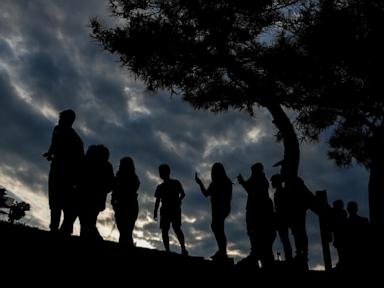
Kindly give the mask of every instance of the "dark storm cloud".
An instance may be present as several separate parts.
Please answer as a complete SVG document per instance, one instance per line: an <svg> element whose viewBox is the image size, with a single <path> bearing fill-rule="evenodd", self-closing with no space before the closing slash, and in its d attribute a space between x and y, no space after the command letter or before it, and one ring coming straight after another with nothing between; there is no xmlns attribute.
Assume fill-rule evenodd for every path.
<svg viewBox="0 0 384 288"><path fill-rule="evenodd" d="M0 89L1 93L0 104L2 110L0 114L1 137L0 142L1 163L6 166L16 168L17 176L32 185L36 184L34 173L29 173L33 170L38 172L42 168L39 162L42 150L40 137L48 137L50 128L39 113L35 110L30 108L29 105L16 96L16 91L11 85L10 77L0 69Z"/></svg>
<svg viewBox="0 0 384 288"><path fill-rule="evenodd" d="M21 182L33 193L46 193L47 175L49 164L40 156L48 147L57 112L71 107L78 113L75 128L84 140L85 147L99 143L106 145L111 151L111 161L116 171L120 157L133 156L141 183L139 194L141 227L135 233L158 248L162 248L158 224L151 220L154 203L154 192L157 184L158 164L167 163L172 167L172 176L182 182L187 195L183 204L183 211L186 221L183 226L191 254L207 256L215 252L216 244L210 229L210 200L202 195L193 179L195 171L199 172L205 184L209 184L211 164L218 161L225 165L228 175L234 183L232 213L226 225L228 239L231 249L247 254L249 250L244 217L246 194L235 180L239 172L248 179L253 162L263 162L268 178L279 170L271 166L282 158L282 144L275 142L275 128L268 113L263 110L257 110L256 117L234 111L218 114L194 110L177 96L171 96L164 92L150 93L122 68L116 57L103 51L97 43L89 37L88 21L91 16L100 16L109 21L105 0L69 1L20 1L3 0L0 4L0 123L1 130L0 149L0 172L7 177ZM329 199L357 200L362 206L361 212L367 215L366 200L367 173L359 168L346 170L336 169L332 163L326 159L326 144L319 145L302 145L301 175L313 191L327 189ZM320 259L317 218L311 216L308 222L311 244L311 264L322 263ZM46 204L30 212L42 219L41 211L48 208ZM99 224L110 225L112 218L106 216ZM32 223L41 223L40 219Z"/></svg>

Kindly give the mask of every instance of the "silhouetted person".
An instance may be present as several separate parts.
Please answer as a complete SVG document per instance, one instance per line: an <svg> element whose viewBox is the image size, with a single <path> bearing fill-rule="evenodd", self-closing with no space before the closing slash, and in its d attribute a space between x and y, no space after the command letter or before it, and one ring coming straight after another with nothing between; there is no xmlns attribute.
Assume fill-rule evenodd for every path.
<svg viewBox="0 0 384 288"><path fill-rule="evenodd" d="M69 109L60 112L58 123L54 128L51 143L47 153L42 154L46 159L51 162L49 176L49 205L51 213L50 226L50 231L58 231L60 223L61 211L64 213L64 219L60 229L63 233L68 235L72 234L73 224L77 215L75 199L76 199L75 191L78 184L80 169L84 155L83 142L72 127L76 117L75 112Z"/></svg>
<svg viewBox="0 0 384 288"><path fill-rule="evenodd" d="M289 219L294 239L296 251L295 260L297 264L301 267L306 270L308 269L308 240L306 228L306 214L307 210L313 206L315 201L315 197L311 191L307 187L304 182L301 178L297 177L293 183L293 190L291 191L285 190L288 192L290 199L290 215Z"/></svg>
<svg viewBox="0 0 384 288"><path fill-rule="evenodd" d="M338 254L338 262L336 265L339 269L345 265L345 248L347 244L348 239L347 238L347 212L344 208L344 202L339 199L334 201L332 207L330 211L330 217L329 221L330 227L333 237L333 245L336 249Z"/></svg>
<svg viewBox="0 0 384 288"><path fill-rule="evenodd" d="M102 238L98 231L96 226L98 214L105 209L107 194L112 190L114 179L113 169L111 163L108 161L109 157L109 151L104 145L91 145L88 149L85 158L82 176L79 189L80 189L80 221L81 227L80 236L84 239L92 241L102 240Z"/></svg>
<svg viewBox="0 0 384 288"><path fill-rule="evenodd" d="M289 196L287 192L283 186L283 180L281 174L276 174L271 177L271 185L275 190L274 197L275 211L275 215L276 227L281 241L283 246L284 252L285 260L288 261L292 260L292 247L289 238L289 231L290 225L289 221L290 213L290 201Z"/></svg>
<svg viewBox="0 0 384 288"><path fill-rule="evenodd" d="M269 183L264 173L264 169L262 163L257 163L251 166L251 175L249 179L245 181L240 173L238 177L238 181L244 188L248 195L246 210L246 218L247 232L249 236L251 245L251 250L250 257L253 257L261 261L263 268L270 267L274 260L272 247L275 236L275 231L273 205L268 193Z"/></svg>
<svg viewBox="0 0 384 288"><path fill-rule="evenodd" d="M371 239L370 238L370 231L369 222L367 218L359 216L357 213L358 211L358 206L356 202L350 201L347 205L347 210L349 215L347 221L347 237L348 235L346 250L346 259L347 269L363 269L368 266L369 257L373 257L370 252L373 247L369 247Z"/></svg>
<svg viewBox="0 0 384 288"><path fill-rule="evenodd" d="M201 191L205 197L211 196L212 222L211 227L217 242L218 250L211 258L220 260L221 259L227 259L227 241L224 229L224 221L229 214L231 209L232 187L232 183L225 171L224 166L220 163L217 162L213 164L211 171L211 182L207 190L196 172L195 176L195 180L200 187Z"/></svg>
<svg viewBox="0 0 384 288"><path fill-rule="evenodd" d="M140 181L135 172L135 168L133 160L129 157L125 157L120 160L119 169L116 174L115 182L111 201L115 214L115 221L120 234L119 243L125 246L133 247L134 245L132 234L138 215L139 207L137 197L138 196L137 192L140 185Z"/></svg>
<svg viewBox="0 0 384 288"><path fill-rule="evenodd" d="M185 195L182 185L178 180L172 179L170 177L170 167L166 164L159 165L159 175L163 182L157 186L155 193L156 203L155 201L154 215L154 219L157 220L158 209L161 201L160 216L160 227L162 231L162 237L164 246L166 251L170 252L169 243L169 231L171 223L181 247L181 253L184 255L188 255L185 245L184 235L181 229L181 203Z"/></svg>

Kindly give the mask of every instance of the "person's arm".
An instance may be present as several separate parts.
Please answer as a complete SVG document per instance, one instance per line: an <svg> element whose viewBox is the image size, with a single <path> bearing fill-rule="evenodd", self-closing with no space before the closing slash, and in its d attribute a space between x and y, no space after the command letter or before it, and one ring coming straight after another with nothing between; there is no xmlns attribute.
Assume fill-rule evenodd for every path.
<svg viewBox="0 0 384 288"><path fill-rule="evenodd" d="M49 162L50 161L52 160L55 153L55 151L57 144L57 135L58 131L57 130L57 126L56 126L53 131L52 135L51 142L50 146L47 152L45 152L42 156L46 158Z"/></svg>
<svg viewBox="0 0 384 288"><path fill-rule="evenodd" d="M248 193L248 185L247 181L245 181L242 175L243 174L239 174L237 178L239 184L244 188L247 193Z"/></svg>
<svg viewBox="0 0 384 288"><path fill-rule="evenodd" d="M185 193L183 188L180 182L178 182L179 188L179 199L181 204L182 201L185 197Z"/></svg>
<svg viewBox="0 0 384 288"><path fill-rule="evenodd" d="M210 195L209 191L206 189L200 178L199 178L197 173L195 173L195 180L197 184L198 184L203 195L206 197Z"/></svg>
<svg viewBox="0 0 384 288"><path fill-rule="evenodd" d="M158 210L160 202L160 198L158 196L156 199L154 211L154 220L157 221L157 218Z"/></svg>
<svg viewBox="0 0 384 288"><path fill-rule="evenodd" d="M100 187L105 195L106 195L112 191L114 187L115 177L113 172L113 168L111 163L108 162L104 164L103 171L103 180L102 187Z"/></svg>
<svg viewBox="0 0 384 288"><path fill-rule="evenodd" d="M158 210L160 203L160 198L161 198L159 186L157 186L155 193L156 200L155 204L154 213L154 220L157 221Z"/></svg>
<svg viewBox="0 0 384 288"><path fill-rule="evenodd" d="M245 182L244 178L243 178L242 174L239 174L237 177L238 183L243 186L244 186Z"/></svg>

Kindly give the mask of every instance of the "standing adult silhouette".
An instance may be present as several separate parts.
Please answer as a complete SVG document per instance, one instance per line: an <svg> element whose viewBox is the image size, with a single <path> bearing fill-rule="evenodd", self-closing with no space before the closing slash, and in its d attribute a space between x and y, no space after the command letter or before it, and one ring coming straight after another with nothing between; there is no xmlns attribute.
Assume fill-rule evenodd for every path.
<svg viewBox="0 0 384 288"><path fill-rule="evenodd" d="M158 209L161 201L160 216L160 227L162 231L162 237L164 246L166 251L170 252L169 243L169 231L171 223L181 247L181 253L184 255L188 255L185 245L184 235L181 229L181 203L185 196L185 193L181 184L178 180L169 178L171 171L169 165L165 164L159 165L159 175L163 182L157 186L155 193L156 203L155 201L154 215L154 219L157 220Z"/></svg>
<svg viewBox="0 0 384 288"><path fill-rule="evenodd" d="M136 174L133 160L129 157L125 157L120 160L119 169L116 174L115 182L113 190L111 202L115 213L115 221L120 234L119 241L120 244L128 247L133 247L134 245L132 234L138 216L139 208L137 197L137 193L140 183L138 176Z"/></svg>
<svg viewBox="0 0 384 288"><path fill-rule="evenodd" d="M50 230L55 232L59 230L62 210L64 215L64 219L60 228L60 231L67 235L72 235L73 223L77 216L75 199L76 199L75 191L78 184L80 171L84 155L83 143L81 139L72 127L76 117L75 112L70 109L59 112L59 117L58 124L54 127L50 146L47 152L42 155L51 162L48 182L50 215Z"/></svg>
<svg viewBox="0 0 384 288"><path fill-rule="evenodd" d="M238 181L244 188L248 195L246 210L246 217L247 231L250 239L251 247L250 257L254 257L261 262L263 268L267 268L270 267L274 259L272 248L275 237L274 213L272 200L270 198L268 193L269 183L264 173L264 168L262 163L255 163L251 168L251 175L249 179L245 181L240 173L238 177Z"/></svg>
<svg viewBox="0 0 384 288"><path fill-rule="evenodd" d="M224 224L226 217L230 214L232 193L232 183L225 171L223 164L217 162L213 164L211 171L211 182L207 189L195 172L195 180L205 197L211 196L212 222L211 227L217 242L218 250L211 258L219 260L228 258L227 253L227 240L224 228Z"/></svg>
<svg viewBox="0 0 384 288"><path fill-rule="evenodd" d="M81 180L79 185L80 201L80 222L81 226L80 237L86 240L93 241L103 240L96 226L98 214L105 209L107 195L112 189L114 181L114 175L111 163L108 161L109 157L109 151L104 145L91 145L88 149L85 158Z"/></svg>

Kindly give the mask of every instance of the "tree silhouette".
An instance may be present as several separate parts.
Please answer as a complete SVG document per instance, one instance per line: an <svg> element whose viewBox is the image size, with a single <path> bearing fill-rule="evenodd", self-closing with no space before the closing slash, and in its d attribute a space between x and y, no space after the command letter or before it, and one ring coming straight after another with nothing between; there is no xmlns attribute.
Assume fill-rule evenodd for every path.
<svg viewBox="0 0 384 288"><path fill-rule="evenodd" d="M255 105L266 108L272 114L274 123L278 129L284 143L284 160L282 164L282 174L287 180L296 178L298 169L300 152L298 139L292 124L283 108L295 108L291 104L290 98L294 97L274 74L278 65L272 53L268 53L275 37L281 29L281 24L290 9L302 1L292 0L273 0L253 1L221 0L205 1L175 0L171 1L157 0L110 0L110 8L113 16L119 19L119 25L114 28L108 28L97 18L91 19L92 36L100 42L106 50L117 54L124 66L145 82L149 89L166 89L176 94L180 94L197 109L207 109L214 112L226 110L230 107L240 110L244 110L253 115Z"/></svg>
<svg viewBox="0 0 384 288"><path fill-rule="evenodd" d="M355 161L370 170L369 189L370 222L380 227L384 226L384 116L383 77L380 71L384 65L384 45L381 38L384 33L384 2L378 1L348 0L344 1L330 0L314 1L302 10L300 16L288 25L292 33L284 33L275 47L275 53L288 55L289 61L296 61L294 66L284 65L286 78L280 75L280 80L296 94L302 95L304 104L299 111L298 123L307 138L317 139L326 128L331 127L331 131L329 156L340 166L350 165Z"/></svg>
<svg viewBox="0 0 384 288"><path fill-rule="evenodd" d="M1 211L0 212L3 214L8 214L8 221L13 224L14 222L19 220L25 216L25 212L30 210L30 204L27 203L22 201L20 202L14 200L16 199L7 196L6 194L7 190L5 188L1 187L0 188L0 208L5 208L10 209L8 213Z"/></svg>
<svg viewBox="0 0 384 288"><path fill-rule="evenodd" d="M8 216L8 219L10 223L14 223L15 221L19 220L25 216L25 212L30 210L30 206L28 203L24 202L15 202L10 208Z"/></svg>

